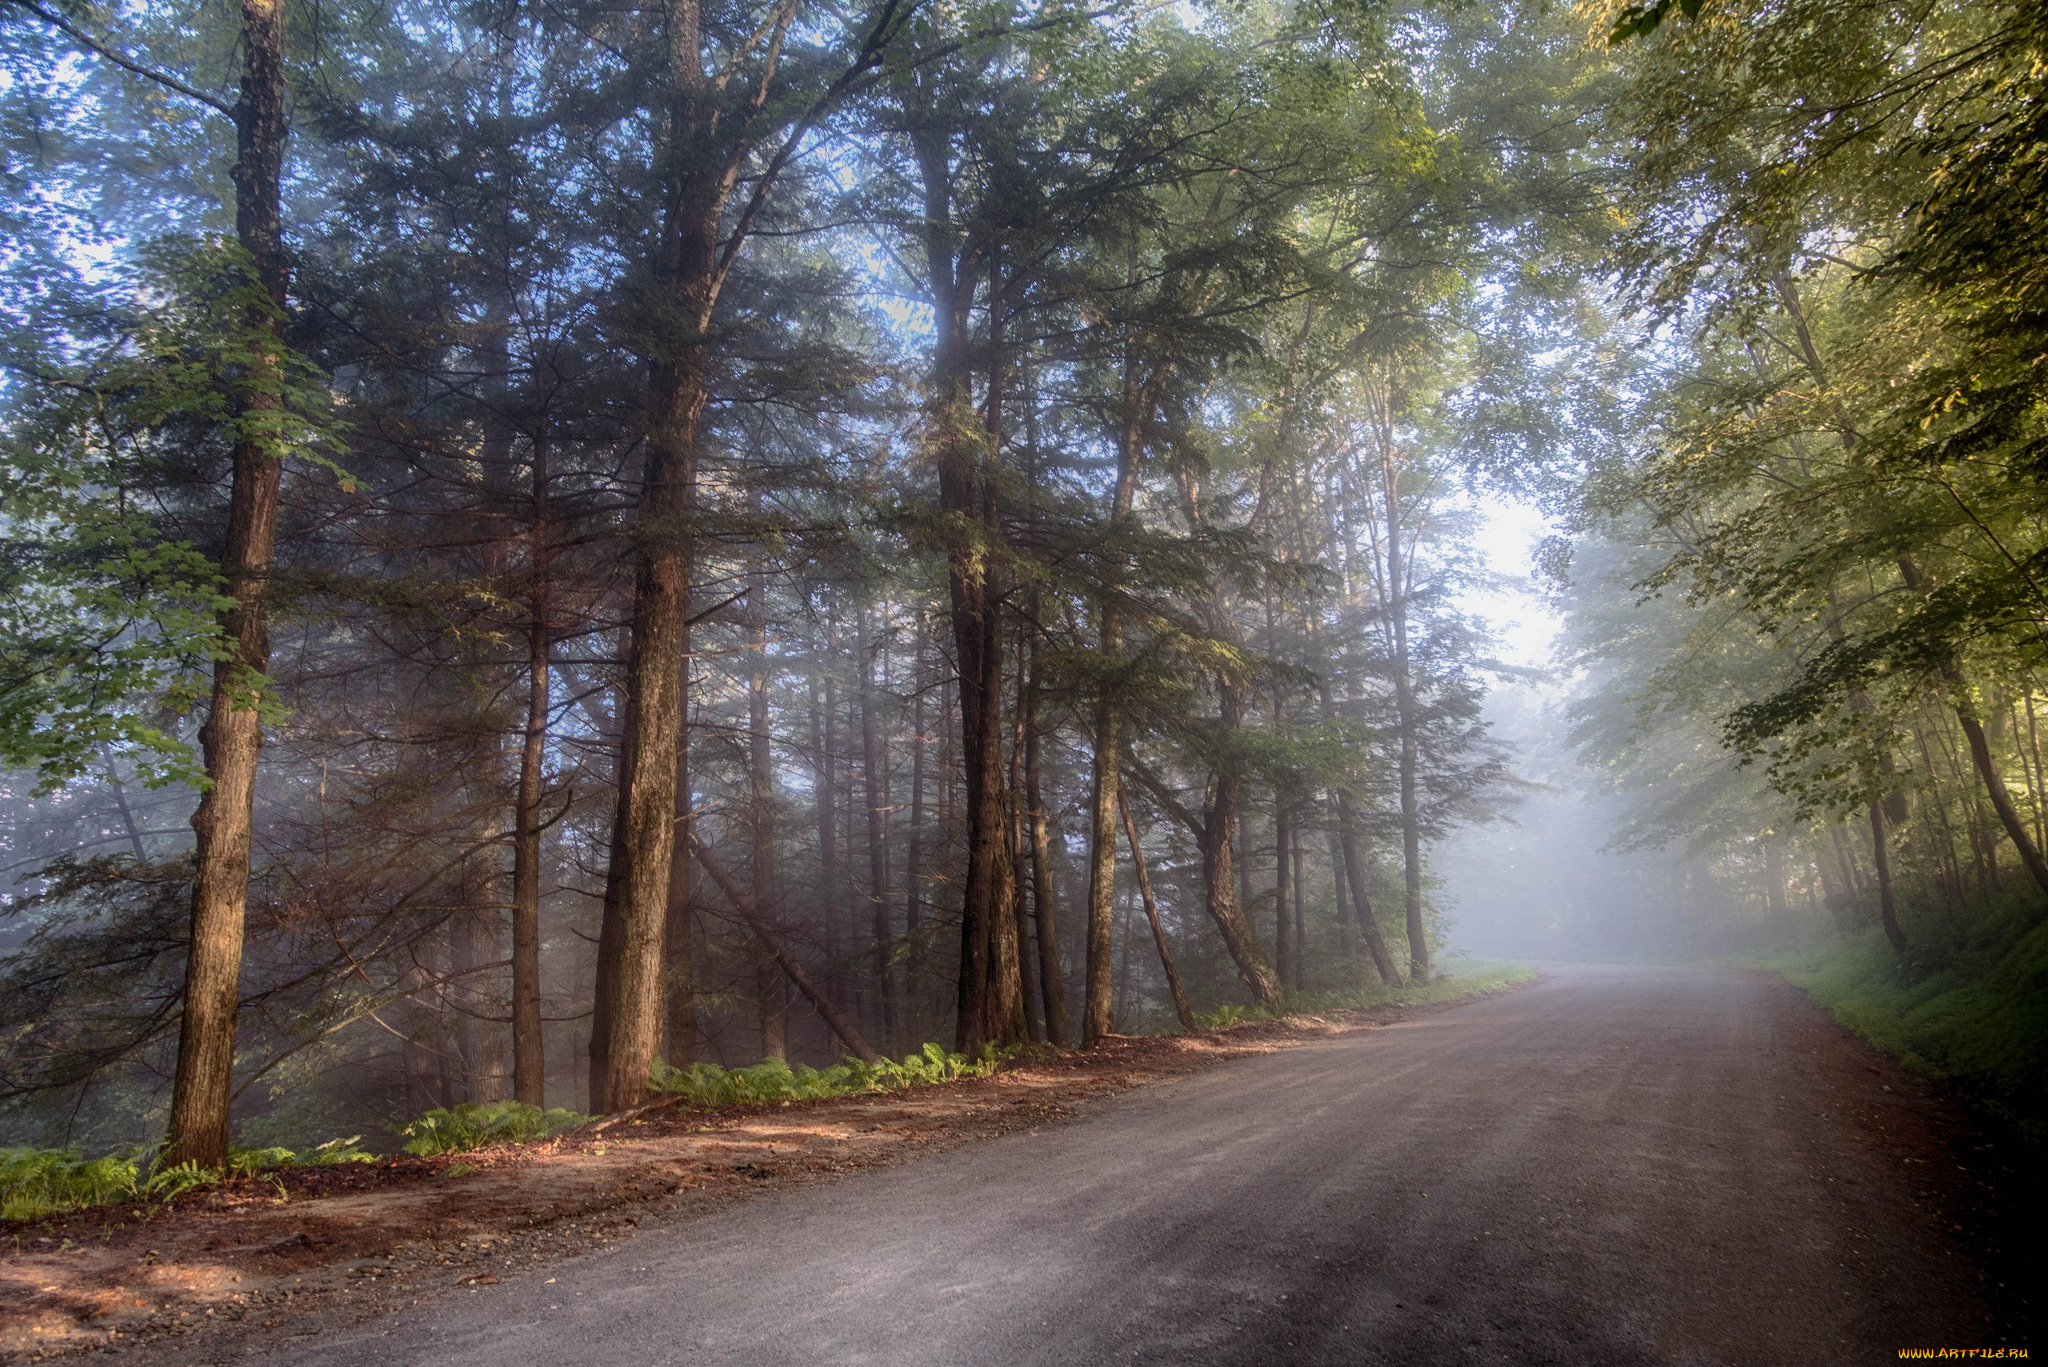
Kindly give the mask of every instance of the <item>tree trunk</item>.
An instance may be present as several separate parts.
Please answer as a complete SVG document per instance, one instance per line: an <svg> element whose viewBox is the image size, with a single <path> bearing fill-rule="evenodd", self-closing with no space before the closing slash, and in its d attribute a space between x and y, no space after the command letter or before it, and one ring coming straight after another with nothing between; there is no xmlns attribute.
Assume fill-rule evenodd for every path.
<svg viewBox="0 0 2048 1367"><path fill-rule="evenodd" d="M686 1068L697 1062L698 1044L694 994L694 885L688 840L694 819L690 761L691 625L686 619L683 632L682 725L676 756L675 827L664 923L665 1017L665 1060L673 1067Z"/></svg>
<svg viewBox="0 0 2048 1367"><path fill-rule="evenodd" d="M552 553L549 511L548 447L545 437L535 437L532 453L532 582L529 601L527 718L522 740L514 830L512 914L512 1022L515 1100L544 1108L546 1076L542 1015L540 949L541 809L544 793L544 766L551 693L551 642L549 621Z"/></svg>
<svg viewBox="0 0 2048 1367"><path fill-rule="evenodd" d="M1120 702L1106 684L1097 700L1092 739L1092 780L1089 853L1090 869L1085 921L1085 951L1081 1046L1089 1049L1112 1030L1113 947L1115 876L1115 815L1120 792L1119 757L1121 742ZM1104 609L1099 646L1104 660L1114 659L1121 650L1114 613Z"/></svg>
<svg viewBox="0 0 2048 1367"><path fill-rule="evenodd" d="M1215 776L1199 839L1203 861L1203 878L1209 911L1245 983L1259 1003L1277 1011L1282 1007L1284 995L1277 975L1266 958L1238 900L1233 848L1240 807L1240 780L1234 763L1226 757ZM1242 702L1236 683L1226 680L1220 687L1220 725L1228 733L1242 724Z"/></svg>
<svg viewBox="0 0 2048 1367"><path fill-rule="evenodd" d="M1346 877L1359 927L1382 981L1390 984L1400 982L1400 975L1379 927L1371 903L1355 820L1349 796L1341 792L1337 795L1340 839Z"/></svg>
<svg viewBox="0 0 2048 1367"><path fill-rule="evenodd" d="M1955 690L1954 709L1967 739L1973 764L2000 821L2019 854L2022 864L2044 893L2048 893L2048 863L2035 843L1998 770L1974 702L1959 672L1950 664L1943 673Z"/></svg>
<svg viewBox="0 0 2048 1367"><path fill-rule="evenodd" d="M1291 992L1299 989L1299 983L1293 979L1292 968L1295 960L1290 903L1290 877L1291 832L1284 800L1276 792L1274 825L1276 858L1274 903L1275 913L1275 964L1283 990Z"/></svg>
<svg viewBox="0 0 2048 1367"><path fill-rule="evenodd" d="M694 502L697 428L707 394L702 349L692 344L653 365L652 408L643 493L636 519L639 540L625 681L614 860L608 871L604 915L600 931L591 1043L590 1108L598 1114L626 1109L642 1098L660 1036L664 945L674 847L677 757L682 740L683 675L691 574L687 527ZM693 225L677 254L700 264L662 272L680 303L708 292L713 234L702 224ZM708 318L711 300L703 297L699 311Z"/></svg>
<svg viewBox="0 0 2048 1367"><path fill-rule="evenodd" d="M1338 932L1340 961L1344 966L1347 977L1353 951L1351 940L1351 919L1347 907L1347 877L1338 836L1333 827L1327 834L1327 853L1332 875L1333 911Z"/></svg>
<svg viewBox="0 0 2048 1367"><path fill-rule="evenodd" d="M1873 853L1879 887L1881 920L1885 934L1895 952L1905 953L1907 942L1897 918L1893 892L1885 817L1881 801L1872 801L1868 813L1873 843Z"/></svg>
<svg viewBox="0 0 2048 1367"><path fill-rule="evenodd" d="M760 555L754 555L748 581L750 667L748 677L749 731L749 813L752 887L751 904L762 923L773 926L779 911L774 844L773 769L768 688L767 625L767 577ZM783 984L772 955L758 963L757 982L762 1055L766 1058L787 1059L787 1006Z"/></svg>
<svg viewBox="0 0 2048 1367"><path fill-rule="evenodd" d="M170 1117L160 1163L224 1168L230 1141L230 1104L248 883L251 869L255 781L263 739L257 702L270 659L265 598L274 552L281 479L281 455L270 438L253 435L277 405L283 381L283 326L289 274L281 234L280 182L285 139L282 0L242 0L240 92L235 111L237 158L232 169L238 243L247 254L264 297L242 319L250 341L248 375L232 401L243 431L233 447L233 482L220 572L233 603L218 619L226 654L214 667L208 717L199 734L208 785L192 818L195 840L189 945Z"/></svg>
<svg viewBox="0 0 2048 1367"><path fill-rule="evenodd" d="M924 686L927 670L928 630L926 620L920 614L918 646L913 675L915 695L912 719L912 765L909 831L906 853L905 910L906 935L914 944L922 928L922 893L927 740Z"/></svg>
<svg viewBox="0 0 2048 1367"><path fill-rule="evenodd" d="M1057 899L1052 881L1048 826L1041 789L1038 661L1035 653L1026 692L1025 708L1025 798L1030 850L1031 881L1039 962L1039 974L1048 1042L1063 1049L1071 1043L1067 1015L1062 960L1059 943ZM1034 591L1031 617L1038 618L1039 599Z"/></svg>
<svg viewBox="0 0 2048 1367"><path fill-rule="evenodd" d="M1043 1040L1042 1022L1033 1014L1041 999L1038 977L1039 960L1032 951L1031 928L1027 886L1022 872L1029 864L1027 806L1023 791L1023 761L1027 740L1030 648L1025 624L1020 619L1017 636L1018 667L1015 682L1016 697L1006 800L1011 816L1012 900L1014 931L1018 946L1020 986L1028 1037L1035 1043Z"/></svg>
<svg viewBox="0 0 2048 1367"><path fill-rule="evenodd" d="M785 164L776 158L750 186L751 201L735 229L727 212L734 189L757 150L755 123L776 73L793 7L781 7L770 25L759 80L741 84L751 95L705 75L706 36L699 0L672 0L660 7L668 70L656 117L662 214L651 250L651 284L664 322L649 350L643 489L633 519L635 570L627 663L614 860L608 872L593 1003L590 1086L593 1111L621 1110L640 1099L660 1039L665 935L674 852L677 755L683 732L683 654L688 625L698 429L708 393L707 347L720 294L756 205ZM876 55L870 47L856 59L862 70Z"/></svg>
<svg viewBox="0 0 2048 1367"><path fill-rule="evenodd" d="M1407 636L1407 582L1401 539L1398 474L1390 443L1382 443L1382 470L1387 530L1387 601L1393 639L1392 667L1399 738L1398 773L1403 846L1405 930L1409 951L1411 981L1427 982L1431 968L1423 918L1420 844L1418 722Z"/></svg>
<svg viewBox="0 0 2048 1367"><path fill-rule="evenodd" d="M1832 846L1848 895L1854 902L1862 897L1863 889L1849 844L1844 834L1842 825L1836 824L1829 827Z"/></svg>
<svg viewBox="0 0 2048 1367"><path fill-rule="evenodd" d="M1152 891L1139 839L1126 802L1120 799L1119 806L1127 843L1131 853L1138 890L1152 931L1178 1019L1184 1031L1190 1034L1199 1033L1199 1027L1184 990Z"/></svg>
<svg viewBox="0 0 2048 1367"><path fill-rule="evenodd" d="M1305 861L1303 856L1301 832L1297 824L1292 826L1292 843L1291 864L1293 872L1293 897L1292 901L1294 925L1292 980L1295 992L1306 990L1305 962L1307 955L1305 880Z"/></svg>
<svg viewBox="0 0 2048 1367"><path fill-rule="evenodd" d="M837 676L829 663L838 653L836 597L827 592L827 632L814 660L829 662L813 669L808 683L815 773L814 804L821 878L816 900L823 919L825 946L825 987L835 1000L847 1000L842 951L841 928L845 876L840 855L851 862L851 835L841 842L838 829L840 821ZM822 707L818 696L820 674L824 678ZM856 632L864 641L864 616Z"/></svg>
<svg viewBox="0 0 2048 1367"><path fill-rule="evenodd" d="M1025 1041L1026 1031L1012 903L1014 871L1002 760L1002 672L1001 592L990 547L1002 543L996 472L1001 450L999 396L991 393L982 432L973 432L968 316L974 293L973 263L956 256L952 217L950 140L918 111L911 136L923 177L926 205L926 256L936 329L927 419L947 544L947 573L958 682L968 848L963 892L955 1048L973 1054L985 1044L1004 1046Z"/></svg>
<svg viewBox="0 0 2048 1367"><path fill-rule="evenodd" d="M900 1042L900 997L893 961L894 938L890 910L888 842L890 837L888 813L889 801L887 758L881 742L873 677L874 661L864 655L861 663L860 692L863 761L869 855L869 893L873 942L873 969L881 1005L884 1041L892 1049ZM868 625L863 607L859 624L860 650L868 651Z"/></svg>

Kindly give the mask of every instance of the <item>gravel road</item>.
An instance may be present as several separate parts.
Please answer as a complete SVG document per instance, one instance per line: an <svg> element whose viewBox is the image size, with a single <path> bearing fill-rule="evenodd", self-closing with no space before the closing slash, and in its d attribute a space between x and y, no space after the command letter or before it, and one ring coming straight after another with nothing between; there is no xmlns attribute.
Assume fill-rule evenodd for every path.
<svg viewBox="0 0 2048 1367"><path fill-rule="evenodd" d="M1783 984L1755 975L1692 969L1550 966L1536 986L1376 1030L1232 1064L1092 1107L1083 1119L828 1186L797 1190L645 1231L616 1248L342 1331L267 1347L251 1360L305 1367L636 1367L640 1364L1453 1364L1826 1364L1895 1362L1899 1346L1972 1346L1989 1342L1983 1279L1940 1214L1946 1159L1900 1080Z"/></svg>

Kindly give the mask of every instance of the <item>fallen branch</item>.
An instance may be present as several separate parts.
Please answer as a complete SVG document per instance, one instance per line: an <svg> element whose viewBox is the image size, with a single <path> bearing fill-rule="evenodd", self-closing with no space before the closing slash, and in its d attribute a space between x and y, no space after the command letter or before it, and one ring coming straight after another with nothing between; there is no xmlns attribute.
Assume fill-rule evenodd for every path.
<svg viewBox="0 0 2048 1367"><path fill-rule="evenodd" d="M735 908L747 922L786 975L848 1049L865 1063L878 1063L878 1056L868 1045L852 1022L815 982L790 953L756 905L693 832L689 838L696 857Z"/></svg>

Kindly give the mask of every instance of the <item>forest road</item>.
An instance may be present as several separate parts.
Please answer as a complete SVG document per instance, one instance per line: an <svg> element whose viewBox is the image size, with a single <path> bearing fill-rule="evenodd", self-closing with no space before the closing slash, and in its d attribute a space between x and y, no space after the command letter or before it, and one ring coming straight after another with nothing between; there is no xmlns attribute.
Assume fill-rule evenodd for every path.
<svg viewBox="0 0 2048 1367"><path fill-rule="evenodd" d="M1531 988L1203 1073L1089 1107L1080 1120L651 1228L613 1249L322 1337L271 1347L261 1360L300 1367L635 1367L639 1364L1473 1364L1827 1364L1897 1362L1900 1346L1977 1346L1989 1341L1982 1276L1943 1226L1924 1166L1941 1153L1892 1073L1782 982L1724 970L1554 965Z"/></svg>

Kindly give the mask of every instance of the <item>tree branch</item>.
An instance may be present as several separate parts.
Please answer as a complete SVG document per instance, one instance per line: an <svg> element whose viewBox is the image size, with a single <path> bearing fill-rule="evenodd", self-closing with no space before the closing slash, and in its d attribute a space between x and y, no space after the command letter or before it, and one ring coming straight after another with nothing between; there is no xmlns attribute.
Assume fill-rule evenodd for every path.
<svg viewBox="0 0 2048 1367"><path fill-rule="evenodd" d="M236 113L234 107L220 98L200 90L166 72L141 64L63 17L46 9L33 0L0 0L0 4L13 5L52 26L83 47L131 73L152 81L188 98L195 100L232 119Z"/></svg>

